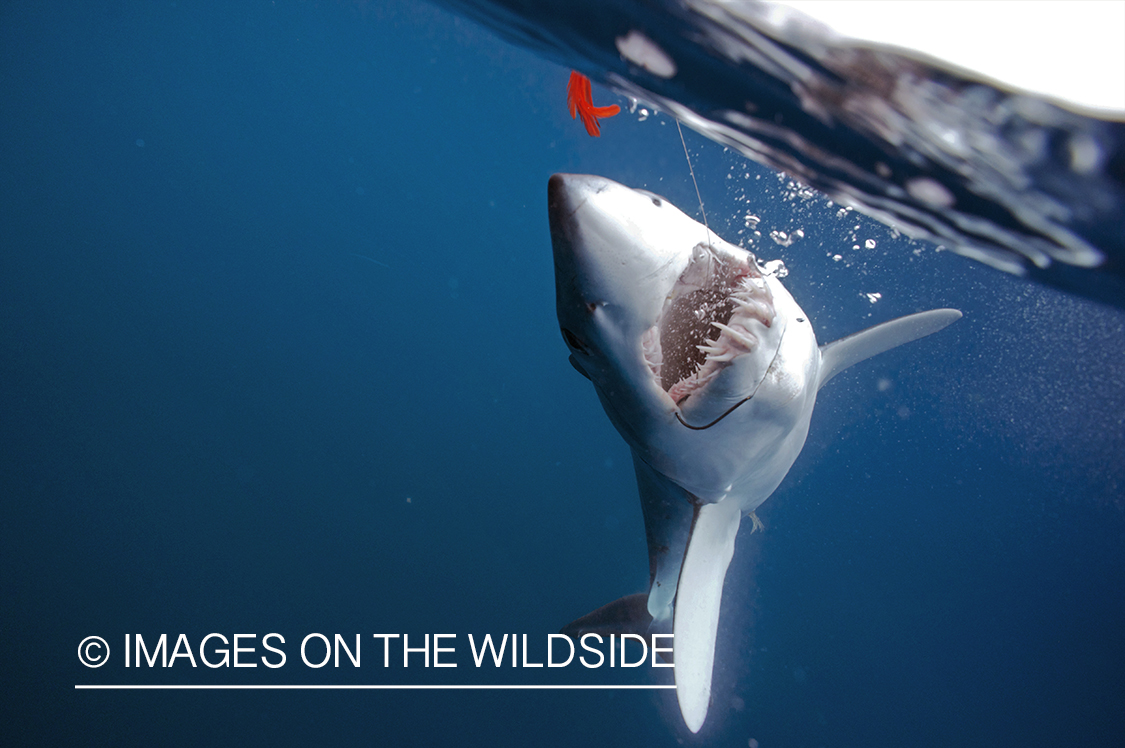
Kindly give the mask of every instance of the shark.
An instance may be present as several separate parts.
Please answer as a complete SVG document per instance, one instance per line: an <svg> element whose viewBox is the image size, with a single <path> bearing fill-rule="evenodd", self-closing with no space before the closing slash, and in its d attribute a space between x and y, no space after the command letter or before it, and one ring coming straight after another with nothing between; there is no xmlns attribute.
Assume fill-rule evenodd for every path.
<svg viewBox="0 0 1125 748"><path fill-rule="evenodd" d="M657 194L592 175L554 174L548 182L548 209L555 270L557 318L574 369L590 380L609 420L631 448L646 532L650 572L649 592L626 596L572 622L561 631L576 638L590 632L673 633L673 663L677 700L686 726L694 734L702 728L708 713L722 591L740 525L745 517L761 528L756 512L781 483L805 444L818 391L841 371L872 356L939 331L963 316L957 309L928 310L889 321L820 346L810 320L780 281L779 263L762 263L750 251L725 241Z"/></svg>

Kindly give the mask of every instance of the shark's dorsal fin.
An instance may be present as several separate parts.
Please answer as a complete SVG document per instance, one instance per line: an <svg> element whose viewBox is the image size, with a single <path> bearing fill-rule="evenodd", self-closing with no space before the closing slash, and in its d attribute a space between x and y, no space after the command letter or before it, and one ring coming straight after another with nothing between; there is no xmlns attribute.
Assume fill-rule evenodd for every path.
<svg viewBox="0 0 1125 748"><path fill-rule="evenodd" d="M909 315L879 324L820 347L822 363L820 369L819 388L840 372L854 364L893 348L937 332L962 317L962 313L954 309L936 309Z"/></svg>

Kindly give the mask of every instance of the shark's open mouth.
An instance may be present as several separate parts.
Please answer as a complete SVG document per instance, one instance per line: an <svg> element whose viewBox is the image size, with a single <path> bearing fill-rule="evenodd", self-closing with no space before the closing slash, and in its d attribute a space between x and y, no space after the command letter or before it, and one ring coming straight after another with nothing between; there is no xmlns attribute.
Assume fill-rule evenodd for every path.
<svg viewBox="0 0 1125 748"><path fill-rule="evenodd" d="M757 350L760 344L759 337L753 331L758 323L771 328L775 314L773 298L754 256L747 252L732 252L709 245L699 244L694 248L688 265L669 293L658 321L642 336L642 348L647 363L660 385L677 405L705 386L738 357Z"/></svg>

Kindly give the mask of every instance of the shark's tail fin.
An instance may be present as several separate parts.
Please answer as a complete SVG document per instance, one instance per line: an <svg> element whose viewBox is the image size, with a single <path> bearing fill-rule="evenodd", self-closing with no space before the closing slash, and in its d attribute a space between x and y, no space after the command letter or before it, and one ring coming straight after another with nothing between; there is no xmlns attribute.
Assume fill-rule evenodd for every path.
<svg viewBox="0 0 1125 748"><path fill-rule="evenodd" d="M673 624L676 662L675 679L679 704L686 724L693 733L697 733L703 725L709 706L715 646L725 575L733 554L735 540L741 519L741 509L735 500L700 506L697 513L679 579Z"/></svg>
<svg viewBox="0 0 1125 748"><path fill-rule="evenodd" d="M898 346L918 339L938 331L961 318L962 313L955 309L936 309L909 315L879 324L820 347L822 358L819 387L821 387L837 374L854 364Z"/></svg>

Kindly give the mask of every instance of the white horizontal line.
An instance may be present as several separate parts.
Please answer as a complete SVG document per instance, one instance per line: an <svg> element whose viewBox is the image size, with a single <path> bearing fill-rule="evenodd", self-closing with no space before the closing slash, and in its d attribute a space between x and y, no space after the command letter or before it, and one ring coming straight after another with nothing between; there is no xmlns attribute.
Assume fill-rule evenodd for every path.
<svg viewBox="0 0 1125 748"><path fill-rule="evenodd" d="M176 685L161 684L157 685L142 685L134 684L118 685L99 684L95 685L75 685L75 690L644 690L675 689L676 685L480 685L389 685L385 684L369 685Z"/></svg>

